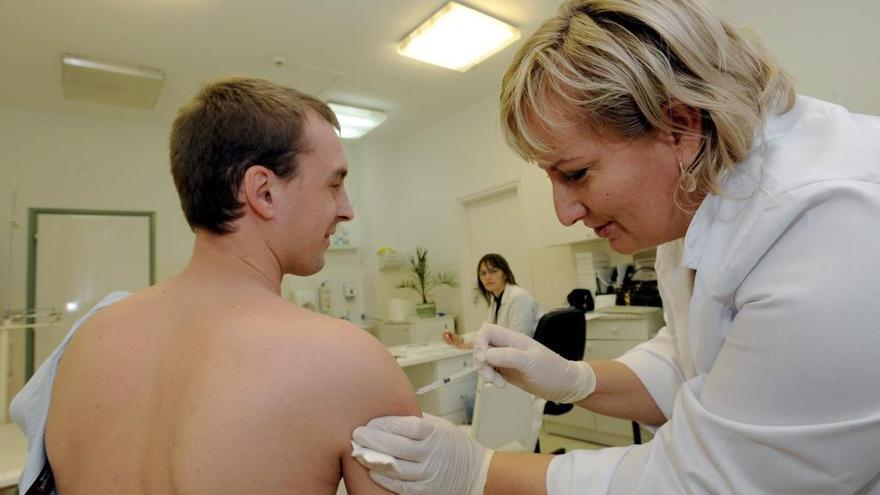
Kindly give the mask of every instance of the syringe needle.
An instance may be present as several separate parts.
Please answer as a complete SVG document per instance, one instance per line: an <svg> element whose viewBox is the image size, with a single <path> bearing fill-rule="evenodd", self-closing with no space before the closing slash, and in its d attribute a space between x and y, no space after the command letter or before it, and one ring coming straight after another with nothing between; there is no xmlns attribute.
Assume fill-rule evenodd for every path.
<svg viewBox="0 0 880 495"><path fill-rule="evenodd" d="M423 395L439 388L453 381L474 372L476 372L480 366L474 365L461 370L441 379L419 388L416 392L417 396Z"/></svg>

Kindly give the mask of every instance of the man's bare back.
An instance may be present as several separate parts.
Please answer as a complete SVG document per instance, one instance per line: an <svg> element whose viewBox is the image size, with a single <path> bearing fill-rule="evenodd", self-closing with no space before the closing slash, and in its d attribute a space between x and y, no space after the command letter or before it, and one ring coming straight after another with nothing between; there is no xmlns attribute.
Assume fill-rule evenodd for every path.
<svg viewBox="0 0 880 495"><path fill-rule="evenodd" d="M332 494L344 473L349 493L385 493L349 455L351 430L378 415L419 413L409 382L388 352L367 333L347 323L303 310L258 287L230 289L221 279L213 288L183 276L125 299L98 312L79 329L62 359L54 386L47 425L46 448L60 494L93 493L157 494L275 493Z"/></svg>

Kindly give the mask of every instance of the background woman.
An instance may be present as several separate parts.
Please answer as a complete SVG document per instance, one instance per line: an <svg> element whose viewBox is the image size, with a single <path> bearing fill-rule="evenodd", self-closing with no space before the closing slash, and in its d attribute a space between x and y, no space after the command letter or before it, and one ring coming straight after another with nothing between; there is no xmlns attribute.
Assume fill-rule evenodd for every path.
<svg viewBox="0 0 880 495"><path fill-rule="evenodd" d="M485 321L523 334L532 337L541 315L541 311L538 303L526 290L516 285L515 277L507 262L500 254L490 253L483 256L478 263L477 270L478 288L489 307ZM471 348L472 344L452 332L444 332L443 337L444 342L462 349Z"/></svg>

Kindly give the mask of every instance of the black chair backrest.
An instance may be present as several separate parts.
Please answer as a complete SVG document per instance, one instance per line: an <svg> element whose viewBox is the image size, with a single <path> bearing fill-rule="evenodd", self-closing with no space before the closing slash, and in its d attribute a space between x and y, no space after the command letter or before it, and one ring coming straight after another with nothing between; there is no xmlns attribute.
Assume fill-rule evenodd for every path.
<svg viewBox="0 0 880 495"><path fill-rule="evenodd" d="M534 339L545 346L569 360L583 360L584 352L586 336L586 322L584 312L574 308L564 308L550 311L542 316L536 328Z"/></svg>
<svg viewBox="0 0 880 495"><path fill-rule="evenodd" d="M564 308L551 311L542 316L536 328L534 339L568 360L582 360L584 356L586 333L586 321L584 312L575 308ZM559 404L549 400L545 405L544 414L553 415L561 415L573 409L573 404Z"/></svg>

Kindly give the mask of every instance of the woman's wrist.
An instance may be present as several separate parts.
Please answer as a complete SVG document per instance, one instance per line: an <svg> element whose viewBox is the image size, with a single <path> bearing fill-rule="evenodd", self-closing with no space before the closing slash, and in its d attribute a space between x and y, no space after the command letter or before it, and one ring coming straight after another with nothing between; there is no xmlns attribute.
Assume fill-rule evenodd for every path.
<svg viewBox="0 0 880 495"><path fill-rule="evenodd" d="M592 367L585 361L569 361L569 371L567 374L572 377L572 388L569 394L556 402L565 403L576 403L586 398L596 391L596 375Z"/></svg>

